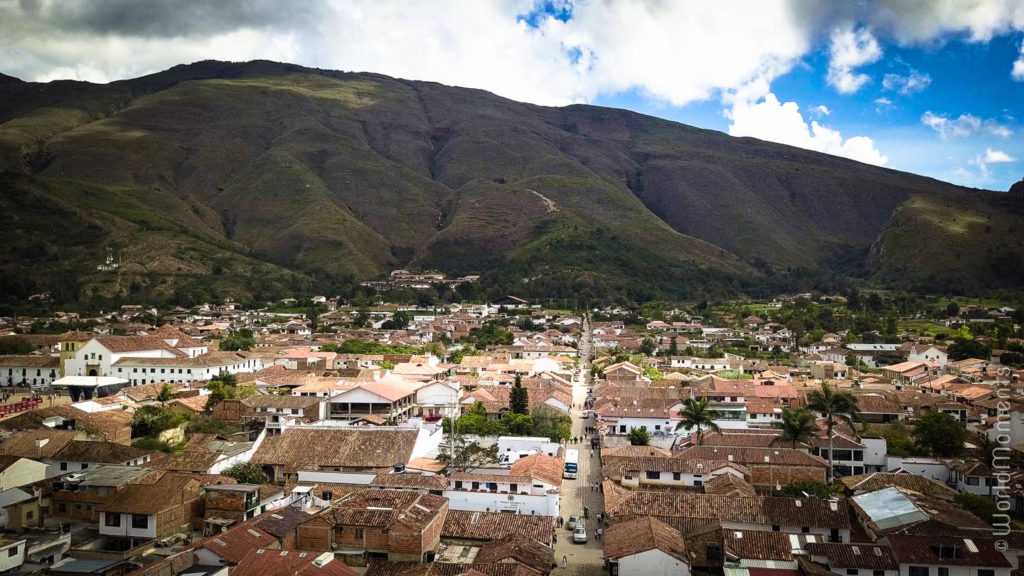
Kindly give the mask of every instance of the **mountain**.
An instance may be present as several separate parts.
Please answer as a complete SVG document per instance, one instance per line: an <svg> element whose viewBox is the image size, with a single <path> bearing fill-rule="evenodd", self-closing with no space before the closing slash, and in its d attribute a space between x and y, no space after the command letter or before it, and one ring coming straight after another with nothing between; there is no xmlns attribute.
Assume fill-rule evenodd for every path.
<svg viewBox="0 0 1024 576"><path fill-rule="evenodd" d="M704 130L622 110L588 106L549 108L514 102L483 91L267 62L231 63L206 61L107 85L63 81L39 84L0 75L0 209L6 215L7 250L0 256L0 293L21 295L44 288L62 300L138 293L169 296L177 302L228 293L238 298L265 298L289 290L315 290L343 280L373 278L399 267L437 268L450 273L483 272L486 286L532 296L696 298L767 292L856 276L900 287L941 291L980 290L1022 284L1004 268L1024 263L1021 202L1004 193L976 190L796 148ZM109 246L123 265L119 274L96 271Z"/></svg>

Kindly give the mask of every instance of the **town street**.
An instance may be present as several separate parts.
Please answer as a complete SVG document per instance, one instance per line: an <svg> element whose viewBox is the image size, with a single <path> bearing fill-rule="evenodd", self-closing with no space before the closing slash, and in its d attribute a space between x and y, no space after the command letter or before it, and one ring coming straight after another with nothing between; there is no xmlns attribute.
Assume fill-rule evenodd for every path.
<svg viewBox="0 0 1024 576"><path fill-rule="evenodd" d="M591 385L590 367L593 356L591 325L589 319L585 318L581 336L580 353L582 377L573 383L573 435L585 437L583 442L578 444L569 443L568 448L578 449L580 453L579 474L576 480L563 480L561 506L561 516L567 520L570 515L582 515L584 506L588 506L590 518L585 521L589 539L585 545L571 543L571 532L563 528L557 529L558 541L555 547L555 557L559 567L553 574L594 575L603 573L603 547L601 542L596 541L595 531L598 527L596 519L598 513L604 513L602 493L591 489L591 484L601 482L601 467L597 450L591 458L590 440L584 432L584 427L595 423L593 418L584 420L581 416L588 389ZM561 568L563 555L568 559L568 568Z"/></svg>

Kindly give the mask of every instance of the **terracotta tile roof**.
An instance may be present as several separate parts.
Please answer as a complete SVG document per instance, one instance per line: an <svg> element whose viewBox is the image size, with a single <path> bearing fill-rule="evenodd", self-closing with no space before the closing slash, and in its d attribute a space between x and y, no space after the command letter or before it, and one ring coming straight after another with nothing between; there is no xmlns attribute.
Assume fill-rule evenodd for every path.
<svg viewBox="0 0 1024 576"><path fill-rule="evenodd" d="M839 479L848 490L870 492L890 487L899 487L929 496L933 496L945 499L952 499L957 493L945 485L930 478L909 472L893 473L880 473L846 477Z"/></svg>
<svg viewBox="0 0 1024 576"><path fill-rule="evenodd" d="M730 467L745 475L749 475L750 471L743 465L733 462L729 462L723 459L719 460L705 460L693 458L679 458L649 457L628 459L620 465L622 471L629 471L642 472L653 471L692 474L709 474L717 470Z"/></svg>
<svg viewBox="0 0 1024 576"><path fill-rule="evenodd" d="M433 459L419 457L415 457L410 460L407 467L411 469L420 470L437 473L440 472L446 468L446 464L437 460Z"/></svg>
<svg viewBox="0 0 1024 576"><path fill-rule="evenodd" d="M394 562L371 560L365 576L459 576L468 575L471 571L476 572L489 576L537 576L538 572L517 563L496 563L484 564L480 563L470 564L444 563Z"/></svg>
<svg viewBox="0 0 1024 576"><path fill-rule="evenodd" d="M448 488L448 478L442 476L411 473L391 474L393 473L378 474L370 484L371 487L392 488L423 489L424 490L443 490Z"/></svg>
<svg viewBox="0 0 1024 576"><path fill-rule="evenodd" d="M775 430L770 431L745 433L735 432L724 433L714 432L705 432L703 439L703 446L719 446L761 448L778 447L790 447L790 443L781 438L781 433Z"/></svg>
<svg viewBox="0 0 1024 576"><path fill-rule="evenodd" d="M611 457L622 457L626 458L647 457L672 457L672 451L652 446L639 446L627 445L625 446L609 447L601 449L601 458L604 459Z"/></svg>
<svg viewBox="0 0 1024 576"><path fill-rule="evenodd" d="M254 526L250 522L235 527L202 541L200 546L212 552L230 563L237 563L254 549L269 546L276 541L274 536Z"/></svg>
<svg viewBox="0 0 1024 576"><path fill-rule="evenodd" d="M242 401L243 403L253 408L308 408L325 400L312 396L299 396L272 394L256 394Z"/></svg>
<svg viewBox="0 0 1024 576"><path fill-rule="evenodd" d="M980 537L967 539L947 536L921 536L891 535L888 539L893 553L901 564L917 564L951 566L964 566L994 568L1011 568L1012 566L1005 556L995 548L996 539ZM947 553L955 549L955 553Z"/></svg>
<svg viewBox="0 0 1024 576"><path fill-rule="evenodd" d="M451 484L454 488L456 481L461 482L463 488L468 488L467 483L474 482L485 483L489 482L496 483L515 483L524 486L531 485L533 478L528 475L485 473L456 472L451 474L450 478Z"/></svg>
<svg viewBox="0 0 1024 576"><path fill-rule="evenodd" d="M820 458L798 449L794 450L790 448L754 448L727 446L695 446L678 453L676 457L685 459L728 460L731 455L731 461L749 466L760 465L769 465L815 467L827 467L827 462Z"/></svg>
<svg viewBox="0 0 1024 576"><path fill-rule="evenodd" d="M200 413L204 412L209 399L209 395L197 395L189 397L177 398L172 400L167 404L180 406L193 412Z"/></svg>
<svg viewBox="0 0 1024 576"><path fill-rule="evenodd" d="M742 559L751 560L792 560L792 545L788 534L782 532L747 530L733 530L723 529L725 540L725 546L728 552Z"/></svg>
<svg viewBox="0 0 1024 576"><path fill-rule="evenodd" d="M332 526L366 526L387 528L393 530L399 528L409 531L422 530L447 508L448 500L444 497L405 490L369 490L348 495L336 501L332 507L317 515Z"/></svg>
<svg viewBox="0 0 1024 576"><path fill-rule="evenodd" d="M0 355L0 367L31 368L55 368L60 365L60 361L59 357L47 355L34 354L32 355Z"/></svg>
<svg viewBox="0 0 1024 576"><path fill-rule="evenodd" d="M605 482L606 511L613 516L626 514L698 518L718 518L723 521L771 526L780 525L840 528L850 528L850 518L846 502L842 500L832 502L815 499L801 499L778 497L748 497L724 496L676 491L627 491L612 489L610 498L609 482Z"/></svg>
<svg viewBox="0 0 1024 576"><path fill-rule="evenodd" d="M152 453L151 451L112 442L92 441L72 441L55 455L54 459L63 461L76 462L115 464L123 464Z"/></svg>
<svg viewBox="0 0 1024 576"><path fill-rule="evenodd" d="M73 442L78 432L70 430L38 429L19 432L9 437L0 444L0 454L35 459L52 457Z"/></svg>
<svg viewBox="0 0 1024 576"><path fill-rule="evenodd" d="M752 485L732 474L725 473L717 476L705 482L703 487L706 494L726 496L743 496L752 497L757 496L756 491Z"/></svg>
<svg viewBox="0 0 1024 576"><path fill-rule="evenodd" d="M121 396L137 402L148 400L154 400L164 384L162 383L154 383L135 386L130 386L122 389L117 396ZM183 386L174 384L167 384L172 392L175 394L184 388Z"/></svg>
<svg viewBox="0 0 1024 576"><path fill-rule="evenodd" d="M315 552L256 549L249 552L231 571L232 576L356 576L356 572L345 564L333 558L333 554L327 553L322 554Z"/></svg>
<svg viewBox="0 0 1024 576"><path fill-rule="evenodd" d="M552 457L542 453L538 453L517 460L513 465L510 472L511 475L522 476L527 476L557 487L562 485L562 476L564 469L564 459Z"/></svg>
<svg viewBox="0 0 1024 576"><path fill-rule="evenodd" d="M179 358L188 358L185 353L167 344L162 338L154 336L98 336L93 338L113 353L123 353L145 351L160 350L168 352Z"/></svg>
<svg viewBox="0 0 1024 576"><path fill-rule="evenodd" d="M546 573L555 567L554 550L537 541L521 535L514 535L484 543L480 548L474 562L485 563L495 563L513 560L541 572Z"/></svg>
<svg viewBox="0 0 1024 576"><path fill-rule="evenodd" d="M603 558L615 560L653 550L658 550L680 560L688 563L689 559L686 554L686 548L682 535L672 527L654 518L647 517L624 522L618 522L609 526L605 533Z"/></svg>
<svg viewBox="0 0 1024 576"><path fill-rule="evenodd" d="M121 488L116 498L96 507L98 512L107 512L141 514L152 515L176 506L181 506L183 497L187 500L198 495L199 481L186 476L166 475L154 484L130 484Z"/></svg>
<svg viewBox="0 0 1024 576"><path fill-rule="evenodd" d="M885 396L874 394L864 394L856 397L858 406L856 413L873 414L902 414L904 411L899 403Z"/></svg>
<svg viewBox="0 0 1024 576"><path fill-rule="evenodd" d="M399 430L368 427L359 429L312 429L288 428L282 434L266 438L252 458L252 462L263 465L282 465L287 473L293 473L299 470L316 470L326 467L336 467L352 469L387 468L397 463L406 464L409 460L418 435L416 430Z"/></svg>
<svg viewBox="0 0 1024 576"><path fill-rule="evenodd" d="M278 538L284 538L295 533L297 527L312 517L309 513L300 509L286 506L263 514L255 518L253 522L258 528Z"/></svg>
<svg viewBox="0 0 1024 576"><path fill-rule="evenodd" d="M553 530L553 517L545 516L491 512L481 512L454 510L449 510L441 534L442 538L486 541L499 539L518 534L541 543L551 543Z"/></svg>
<svg viewBox="0 0 1024 576"><path fill-rule="evenodd" d="M888 546L878 546L866 544L813 543L809 543L805 548L812 556L824 556L829 567L833 569L843 569L850 568L876 570L899 570L899 562Z"/></svg>

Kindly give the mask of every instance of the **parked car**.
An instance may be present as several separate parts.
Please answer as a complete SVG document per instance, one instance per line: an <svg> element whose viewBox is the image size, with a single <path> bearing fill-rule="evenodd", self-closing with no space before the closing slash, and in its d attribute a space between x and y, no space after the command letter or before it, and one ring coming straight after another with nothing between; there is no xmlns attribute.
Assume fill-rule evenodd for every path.
<svg viewBox="0 0 1024 576"><path fill-rule="evenodd" d="M573 543L586 543L588 538L587 533L584 527L580 525L573 531L572 538Z"/></svg>
<svg viewBox="0 0 1024 576"><path fill-rule="evenodd" d="M566 525L567 530L571 531L575 531L576 527L584 527L583 517L577 515L569 516L569 519Z"/></svg>

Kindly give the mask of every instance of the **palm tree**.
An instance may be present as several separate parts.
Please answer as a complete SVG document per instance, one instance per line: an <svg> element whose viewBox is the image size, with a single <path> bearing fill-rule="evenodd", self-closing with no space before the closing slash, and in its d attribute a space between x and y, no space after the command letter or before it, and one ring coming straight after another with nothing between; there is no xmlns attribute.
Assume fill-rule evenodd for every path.
<svg viewBox="0 0 1024 576"><path fill-rule="evenodd" d="M852 414L857 408L857 398L848 393L837 392L828 383L823 383L821 391L813 391L808 394L807 399L808 407L812 410L822 413L826 420L826 430L829 442L828 465L828 478L830 484L833 479L833 429L838 419L850 423Z"/></svg>
<svg viewBox="0 0 1024 576"><path fill-rule="evenodd" d="M716 432L720 431L719 426L713 422L722 416L720 412L710 407L710 401L708 397L698 398L690 398L686 400L683 408L679 413L681 420L676 426L675 430L677 431L682 428L689 429L696 428L697 432L698 445L701 445L703 440L703 429L706 428Z"/></svg>
<svg viewBox="0 0 1024 576"><path fill-rule="evenodd" d="M162 406L168 401L172 399L174 394L172 390L168 384L164 383L156 394L155 399L160 402L161 406Z"/></svg>
<svg viewBox="0 0 1024 576"><path fill-rule="evenodd" d="M794 408L787 407L782 409L781 421L773 422L772 426L782 430L781 438L792 442L792 449L796 448L797 443L806 442L812 439L817 431L814 415L804 407Z"/></svg>

